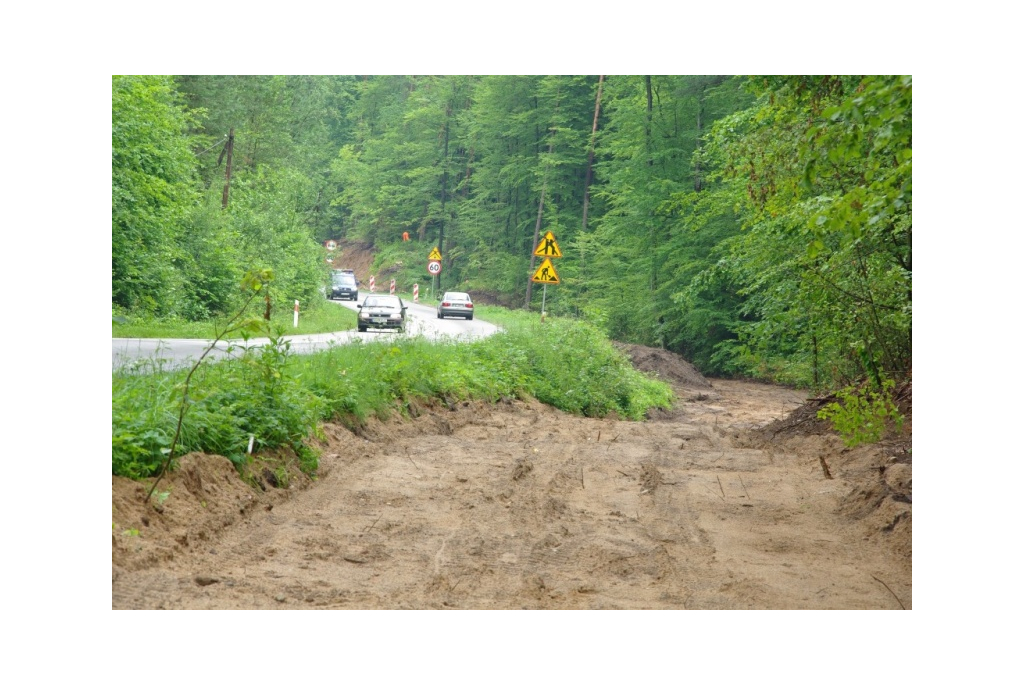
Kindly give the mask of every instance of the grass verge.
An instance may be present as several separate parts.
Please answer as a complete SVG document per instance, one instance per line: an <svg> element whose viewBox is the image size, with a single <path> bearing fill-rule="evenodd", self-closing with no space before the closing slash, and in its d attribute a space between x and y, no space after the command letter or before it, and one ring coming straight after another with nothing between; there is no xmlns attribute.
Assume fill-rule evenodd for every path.
<svg viewBox="0 0 1024 685"><path fill-rule="evenodd" d="M409 401L435 398L496 400L531 396L565 411L594 418L612 415L639 421L651 407L669 407L674 399L670 387L635 370L598 330L580 321L549 319L542 324L536 314L512 312L502 316L502 332L475 342L437 342L418 337L400 337L341 345L313 355L290 355L287 341L272 338L271 343L239 359L204 364L194 376L177 454L199 451L226 456L240 467L246 462L250 435L256 451L281 447L292 448L309 474L316 471L318 456L305 442L324 420L339 420L353 427L374 416L384 419L408 406ZM113 474L143 479L157 472L173 437L186 372L166 370L156 365L113 373Z"/></svg>
<svg viewBox="0 0 1024 685"><path fill-rule="evenodd" d="M121 338L205 339L210 341L215 337L218 326L223 326L224 320L219 319L202 322L195 322L180 320L163 320L132 318L120 315L112 324L112 337ZM271 325L283 327L287 335L299 335L334 332L354 329L356 325L356 315L349 309L333 302L326 301L308 309L300 307L299 326L294 328L294 310L272 312ZM240 339L239 335L228 339Z"/></svg>

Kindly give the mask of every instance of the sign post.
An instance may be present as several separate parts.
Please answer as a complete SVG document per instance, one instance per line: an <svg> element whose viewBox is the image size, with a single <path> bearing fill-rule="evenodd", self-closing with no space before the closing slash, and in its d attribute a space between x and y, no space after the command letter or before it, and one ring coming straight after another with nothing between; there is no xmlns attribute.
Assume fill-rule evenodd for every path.
<svg viewBox="0 0 1024 685"><path fill-rule="evenodd" d="M294 307L294 320L293 327L298 328L299 312L299 300L295 300Z"/></svg>
<svg viewBox="0 0 1024 685"><path fill-rule="evenodd" d="M419 287L418 283L417 283L413 285L413 300L414 302L418 303L419 299Z"/></svg>
<svg viewBox="0 0 1024 685"><path fill-rule="evenodd" d="M430 250L430 254L427 257L427 273L433 276L430 282L430 296L433 297L434 287L440 287L441 261L441 251L435 247Z"/></svg>
<svg viewBox="0 0 1024 685"><path fill-rule="evenodd" d="M369 287L371 292L375 292L375 279L373 275L371 275L369 279Z"/></svg>
<svg viewBox="0 0 1024 685"><path fill-rule="evenodd" d="M391 279L390 284L390 294L394 296L396 289L396 284L395 279Z"/></svg>
<svg viewBox="0 0 1024 685"><path fill-rule="evenodd" d="M533 254L545 258L532 277L531 281L544 284L542 299L541 321L545 321L546 313L546 290L547 284L560 284L560 279L550 258L559 258L563 255L552 232L548 231L538 244Z"/></svg>
<svg viewBox="0 0 1024 685"><path fill-rule="evenodd" d="M442 256L438 247L434 246L428 256L428 271L433 277L431 280L431 292L433 293L436 284L439 288L439 276L441 269Z"/></svg>

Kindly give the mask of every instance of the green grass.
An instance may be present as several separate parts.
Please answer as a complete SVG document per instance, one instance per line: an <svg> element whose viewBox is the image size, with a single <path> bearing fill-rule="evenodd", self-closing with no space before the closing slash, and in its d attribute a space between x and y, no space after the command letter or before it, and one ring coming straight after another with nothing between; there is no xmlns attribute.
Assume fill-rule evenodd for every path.
<svg viewBox="0 0 1024 685"><path fill-rule="evenodd" d="M192 322L180 320L147 320L118 317L124 321L113 321L112 326L112 338L214 339L218 327L223 328L226 318L202 322ZM283 327L286 335L299 335L334 332L354 329L356 325L356 314L345 307L325 301L307 309L300 307L299 326L294 328L294 310L272 312L271 325ZM235 334L227 339L241 339L241 334ZM255 307L250 315L261 316Z"/></svg>
<svg viewBox="0 0 1024 685"><path fill-rule="evenodd" d="M670 387L637 371L598 329L578 321L549 318L542 324L537 314L481 306L480 317L500 324L502 332L473 342L435 341L409 336L340 345L313 355L291 355L279 341L247 353L240 359L204 364L193 378L187 412L175 454L199 451L223 455L242 466L250 434L254 436L257 450L286 446L293 448L310 472L315 470L318 458L304 443L325 420L338 420L353 427L374 416L385 419L395 412L405 412L413 401L480 399L490 401L531 396L567 412L594 417L613 415L640 421L651 407L670 407L674 399ZM156 474L173 439L187 371L153 367L143 374L136 368L113 373L113 473L138 479Z"/></svg>
<svg viewBox="0 0 1024 685"><path fill-rule="evenodd" d="M510 327L523 326L530 326L540 323L540 314L536 312L530 312L523 310L511 310L503 307L478 304L474 304L474 316L505 329ZM551 321L550 315L545 321Z"/></svg>

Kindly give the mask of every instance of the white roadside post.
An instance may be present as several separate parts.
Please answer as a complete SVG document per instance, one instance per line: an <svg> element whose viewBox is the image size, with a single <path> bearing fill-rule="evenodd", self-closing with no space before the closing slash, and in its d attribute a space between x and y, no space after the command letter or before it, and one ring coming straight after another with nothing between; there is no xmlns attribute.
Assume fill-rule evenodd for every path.
<svg viewBox="0 0 1024 685"><path fill-rule="evenodd" d="M295 300L294 309L294 322L293 327L298 328L299 312L299 300Z"/></svg>

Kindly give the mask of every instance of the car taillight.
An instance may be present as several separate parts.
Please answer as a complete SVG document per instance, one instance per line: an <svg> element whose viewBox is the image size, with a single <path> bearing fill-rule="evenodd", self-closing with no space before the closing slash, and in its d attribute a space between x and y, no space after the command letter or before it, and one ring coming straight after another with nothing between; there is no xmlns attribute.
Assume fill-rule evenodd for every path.
<svg viewBox="0 0 1024 685"><path fill-rule="evenodd" d="M450 303L446 302L443 302L441 306L443 307L447 307L451 306Z"/></svg>
<svg viewBox="0 0 1024 685"><path fill-rule="evenodd" d="M472 308L473 306L473 304L471 303L466 303L465 306L467 308Z"/></svg>

